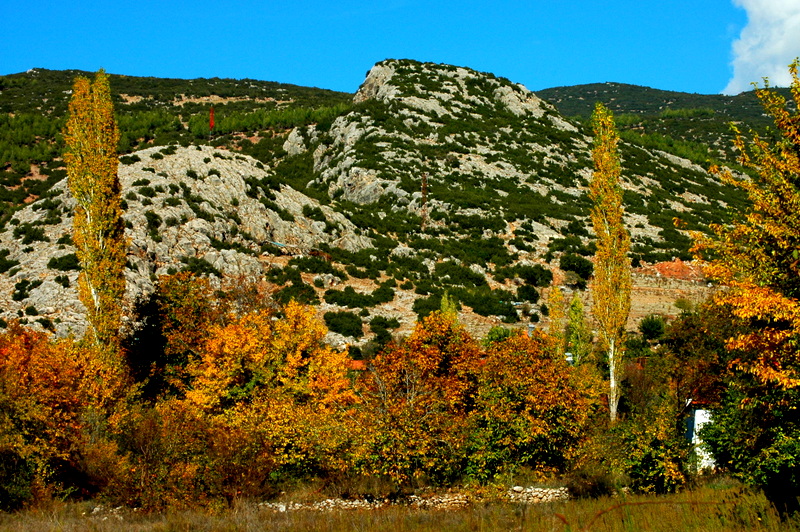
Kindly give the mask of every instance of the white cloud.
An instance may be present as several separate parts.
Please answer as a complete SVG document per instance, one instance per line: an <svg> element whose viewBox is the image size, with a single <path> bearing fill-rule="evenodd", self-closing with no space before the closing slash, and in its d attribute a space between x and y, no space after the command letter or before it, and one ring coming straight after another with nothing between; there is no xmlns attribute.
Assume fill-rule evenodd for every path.
<svg viewBox="0 0 800 532"><path fill-rule="evenodd" d="M735 94L752 89L752 82L762 83L762 78L767 77L771 86L788 86L791 81L787 66L800 54L800 0L733 0L734 4L747 11L748 21L739 38L733 44L733 77L722 92L726 94Z"/></svg>

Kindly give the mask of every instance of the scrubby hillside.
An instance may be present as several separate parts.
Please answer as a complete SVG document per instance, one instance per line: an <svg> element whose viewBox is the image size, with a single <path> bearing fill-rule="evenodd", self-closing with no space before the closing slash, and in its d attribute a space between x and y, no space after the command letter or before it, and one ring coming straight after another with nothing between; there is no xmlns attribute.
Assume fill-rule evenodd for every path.
<svg viewBox="0 0 800 532"><path fill-rule="evenodd" d="M279 184L261 163L251 158L205 146L186 148L150 148L122 158L119 171L122 188L126 236L129 240L127 276L128 297L134 301L153 292L155 279L164 275L187 269L203 275L260 278L270 269L269 256L307 253L323 243L353 252L370 246L370 239L356 234L356 228L346 218L287 186ZM64 181L60 181L44 198L17 212L0 233L1 269L6 273L0 277L0 306L3 320L21 317L61 333L82 333L85 326L82 306L78 300L76 286L78 264L71 241L73 201ZM328 214L324 223L314 218L315 213Z"/></svg>
<svg viewBox="0 0 800 532"><path fill-rule="evenodd" d="M338 93L245 81L233 86L225 80L184 81L162 80L150 92L130 78L112 78L128 92L116 87L123 141L120 171L130 240L128 278L131 299L149 294L158 276L185 269L212 276L239 275L265 279L274 285L275 297L320 303L340 341L362 341L388 323L408 329L416 317L439 307L443 292L454 296L479 333L500 322L536 322L542 313L541 290L553 279L576 290L584 288L591 271L592 240L587 189L591 173L591 139L582 123L565 118L550 104L509 80L461 67L389 59L374 66L350 103ZM43 186L19 194L29 204L20 210L10 203L0 237L3 275L0 287L3 320L18 317L64 333L83 330L81 311L74 289L77 265L70 244L72 203L63 181L47 192L48 184L64 174L57 157L33 165L50 173ZM632 233L634 266L689 257L687 230L706 230L711 223L724 221L742 199L696 164L669 153L626 142L621 145L627 224ZM4 118L13 121L31 110L18 89L55 74L37 71L25 78L3 77L3 102L21 110ZM33 179L16 162L8 162L3 190L10 194ZM208 107L217 102L215 134L209 138ZM53 151L60 141L41 133L36 144ZM57 124L59 104L42 108ZM161 116L172 132L151 129ZM60 93L49 90L43 100Z"/></svg>
<svg viewBox="0 0 800 532"><path fill-rule="evenodd" d="M563 115L583 121L589 120L595 102L601 102L615 113L617 123L624 137L628 140L683 156L704 165L712 161L722 161L728 164L736 164L736 155L733 150L731 123L735 123L745 132L751 128L762 132L773 123L764 111L753 90L735 96L691 94L618 83L596 83L592 84L550 88L537 92L540 96L554 105ZM774 90L789 98L789 89L779 88Z"/></svg>

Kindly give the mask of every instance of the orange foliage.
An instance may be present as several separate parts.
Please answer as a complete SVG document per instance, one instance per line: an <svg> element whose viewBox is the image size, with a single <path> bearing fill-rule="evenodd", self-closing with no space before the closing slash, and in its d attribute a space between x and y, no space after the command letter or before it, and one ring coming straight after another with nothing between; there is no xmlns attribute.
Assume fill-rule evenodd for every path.
<svg viewBox="0 0 800 532"><path fill-rule="evenodd" d="M410 337L402 343L392 343L375 359L359 384L358 392L364 403L354 418L357 432L353 457L356 469L362 473L384 475L398 482L406 482L425 475L441 483L451 477L463 459L465 415L474 394L474 372L479 365L482 354L479 346L453 318L441 312L434 312L418 323Z"/></svg>
<svg viewBox="0 0 800 532"><path fill-rule="evenodd" d="M596 410L597 404L592 405L580 382L576 382L573 368L567 364L558 345L561 340L534 330L532 336L518 333L503 341L492 344L486 354L486 362L480 369L475 409L471 415L469 436L471 445L468 461L470 474L478 479L486 479L499 472L524 465L539 473L563 472L568 464L576 455L591 414Z"/></svg>
<svg viewBox="0 0 800 532"><path fill-rule="evenodd" d="M359 392L364 402L354 416L359 432L354 443L353 458L357 469L363 473L384 475L401 484L422 478L445 484L465 476L484 482L505 471L524 465L543 473L563 469L574 454L592 409L584 397L584 392L572 379L572 370L558 353L555 338L536 332L533 337L517 334L501 342L493 342L486 352L450 317L438 311L419 322L411 336L402 343L389 345L374 361L359 385Z"/></svg>
<svg viewBox="0 0 800 532"><path fill-rule="evenodd" d="M53 341L46 334L27 329L13 322L4 334L0 335L0 409L0 452L9 452L33 463L43 481L57 468L81 469L81 447L89 439L103 437L108 422L119 423L116 407L124 394L125 380L118 367L106 364L105 359L97 355L96 350L68 339Z"/></svg>
<svg viewBox="0 0 800 532"><path fill-rule="evenodd" d="M754 134L749 145L737 130L735 144L739 151L741 164L756 171L755 178L735 178L728 169L711 168L721 179L746 191L752 206L744 215L731 226L715 226L716 237L710 238L694 235L697 242L695 251L715 256L706 269L706 274L728 288L715 297L716 304L729 307L735 317L752 330L729 339L728 348L737 354L732 366L755 376L760 382L786 389L800 386L800 351L797 346L800 336L800 200L798 181L800 174L800 112L796 110L800 102L800 83L797 60L790 66L795 111L790 113L783 96L767 87L755 91L766 111L771 115L782 138L777 141Z"/></svg>

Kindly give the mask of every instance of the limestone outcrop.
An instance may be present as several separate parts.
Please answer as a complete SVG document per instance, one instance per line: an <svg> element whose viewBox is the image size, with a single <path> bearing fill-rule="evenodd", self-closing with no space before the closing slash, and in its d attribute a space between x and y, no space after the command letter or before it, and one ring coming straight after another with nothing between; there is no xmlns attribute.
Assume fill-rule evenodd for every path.
<svg viewBox="0 0 800 532"><path fill-rule="evenodd" d="M275 183L270 170L254 159L208 146L147 148L123 159L130 164L120 164L119 171L124 208L125 234L129 241L126 275L129 302L151 293L158 276L182 270L192 259L204 261L223 275L259 278L267 266L265 260L273 253L306 253L323 243L353 251L370 246L370 239L359 235L353 224L341 214L290 187ZM43 198L18 211L0 234L0 250L6 265L6 275L0 276L0 317L6 320L18 318L50 327L59 334L82 334L85 327L84 310L77 296L76 285L78 273L71 239L74 202L63 180ZM305 216L304 209L324 214L325 221Z"/></svg>

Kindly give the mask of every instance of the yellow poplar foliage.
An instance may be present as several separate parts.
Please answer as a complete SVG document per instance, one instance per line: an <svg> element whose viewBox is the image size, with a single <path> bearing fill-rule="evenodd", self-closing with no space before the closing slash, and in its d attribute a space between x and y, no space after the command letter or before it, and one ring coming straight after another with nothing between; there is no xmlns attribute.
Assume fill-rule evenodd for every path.
<svg viewBox="0 0 800 532"><path fill-rule="evenodd" d="M737 129L735 143L739 151L741 164L756 171L753 179L734 177L729 170L715 167L711 170L724 181L743 189L747 194L752 205L747 213L730 226L714 226L715 237L710 238L694 235L697 242L695 251L714 257L707 265L706 274L728 288L715 296L716 304L729 307L733 314L754 329L729 339L727 347L738 354L732 365L753 375L761 382L789 389L800 386L800 221L800 93L797 59L789 66L792 77L791 92L794 102L788 109L785 99L768 85L755 91L766 112L773 118L778 135L775 139L762 137L754 133L749 145Z"/></svg>
<svg viewBox="0 0 800 532"><path fill-rule="evenodd" d="M272 312L265 310L244 315L225 325L212 328L200 360L189 370L196 375L193 389L187 392L187 398L205 410L216 410L229 407L241 401L248 400L259 390L274 390L287 399L303 402L313 401L320 408L348 401L352 398L347 377L348 365L347 353L334 350L322 342L328 329L316 316L313 308L291 301L283 310L283 317L277 318Z"/></svg>
<svg viewBox="0 0 800 532"><path fill-rule="evenodd" d="M620 164L617 146L619 141L612 114L601 104L597 102L592 118L594 133L593 151L594 171L590 187L590 195L594 204L590 213L596 237L597 248L594 260L594 273L591 285L593 303L592 312L599 325L598 331L603 347L607 349L610 372L610 384L609 403L611 420L616 420L616 410L619 399L619 383L623 349L624 329L629 315L631 300L631 265L627 255L630 248L630 236L624 225L622 201L623 194L619 183L620 175Z"/></svg>
<svg viewBox="0 0 800 532"><path fill-rule="evenodd" d="M74 215L74 232L73 239L81 266L78 284L79 298L86 308L93 340L99 345L114 349L118 344L122 300L125 292L124 268L126 261L126 252L118 175L117 145L119 134L115 121L107 75L101 70L97 74L93 83L82 77L76 78L69 106L69 115L64 131L66 150L64 157L66 163L69 188L77 203Z"/></svg>

